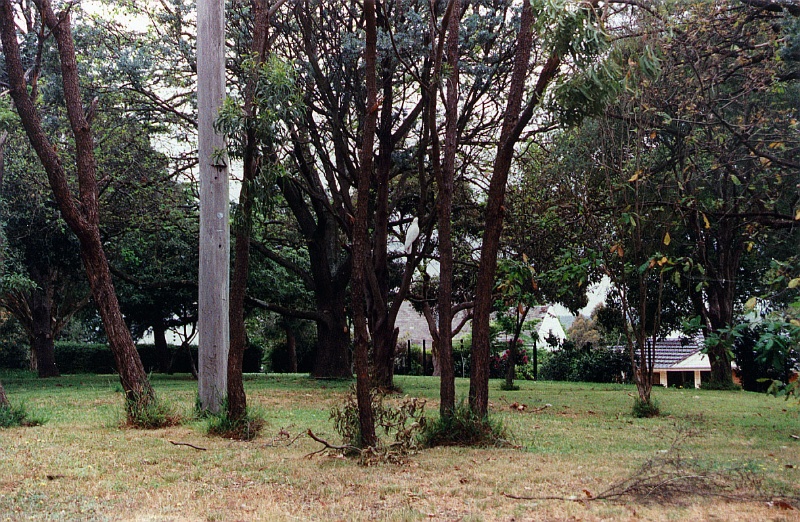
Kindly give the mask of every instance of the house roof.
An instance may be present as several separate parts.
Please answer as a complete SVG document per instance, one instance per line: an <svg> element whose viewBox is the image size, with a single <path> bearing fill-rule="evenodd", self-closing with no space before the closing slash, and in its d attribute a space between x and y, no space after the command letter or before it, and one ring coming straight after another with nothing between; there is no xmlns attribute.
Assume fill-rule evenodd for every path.
<svg viewBox="0 0 800 522"><path fill-rule="evenodd" d="M681 338L667 338L656 342L654 368L661 369L672 368L698 353L701 347L694 341ZM708 365L707 358L706 359L706 365Z"/></svg>
<svg viewBox="0 0 800 522"><path fill-rule="evenodd" d="M690 339L679 337L675 337L657 341L655 348L655 358L653 366L654 370L695 371L693 370L710 371L710 364L707 355L701 352L702 346L702 339ZM626 349L623 346L614 347L620 349Z"/></svg>

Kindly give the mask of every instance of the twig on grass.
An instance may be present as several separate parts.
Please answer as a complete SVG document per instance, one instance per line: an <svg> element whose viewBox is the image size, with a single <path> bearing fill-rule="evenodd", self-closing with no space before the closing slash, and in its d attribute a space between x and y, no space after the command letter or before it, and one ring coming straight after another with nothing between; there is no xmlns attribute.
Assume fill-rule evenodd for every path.
<svg viewBox="0 0 800 522"><path fill-rule="evenodd" d="M271 442L264 445L264 447L286 447L290 446L298 439L304 435L302 432L299 433L293 437L286 428L281 428L278 433L278 434L273 437Z"/></svg>
<svg viewBox="0 0 800 522"><path fill-rule="evenodd" d="M207 451L207 448L200 447L192 444L191 443L172 441L174 440L168 440L168 442L174 445L181 446L187 446L199 451Z"/></svg>

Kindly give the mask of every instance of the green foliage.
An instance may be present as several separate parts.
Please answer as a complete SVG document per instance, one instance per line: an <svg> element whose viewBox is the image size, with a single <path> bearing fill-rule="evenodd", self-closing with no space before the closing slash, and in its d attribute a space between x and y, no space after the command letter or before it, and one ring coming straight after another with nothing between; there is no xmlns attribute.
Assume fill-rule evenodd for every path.
<svg viewBox="0 0 800 522"><path fill-rule="evenodd" d="M0 429L20 426L24 426L28 427L41 425L45 423L46 419L42 417L31 416L23 404L15 405L9 404L7 405L0 405Z"/></svg>
<svg viewBox="0 0 800 522"><path fill-rule="evenodd" d="M776 397L784 397L786 401L793 397L798 399L800 402L800 380L795 377L794 380L788 383L777 380L772 380L767 389L767 393Z"/></svg>
<svg viewBox="0 0 800 522"><path fill-rule="evenodd" d="M218 414L208 414L207 431L209 435L230 439L247 441L255 438L261 431L265 424L264 416L250 407L242 418L231 418L228 413L227 398Z"/></svg>
<svg viewBox="0 0 800 522"><path fill-rule="evenodd" d="M67 342L56 342L55 347L56 363L62 374L92 373L97 374L106 374L115 373L115 363L113 353L107 344L98 344ZM176 373L190 373L190 363L185 347L174 345L167 345L168 357L172 362L170 371ZM259 346L250 345L244 352L243 373L256 373L261 371L263 351ZM146 372L158 371L160 355L153 344L145 344L136 346ZM193 358L197 361L197 346L190 346Z"/></svg>
<svg viewBox="0 0 800 522"><path fill-rule="evenodd" d="M644 402L641 398L637 397L634 402L631 413L635 418L651 418L660 416L661 412L657 401L653 399Z"/></svg>
<svg viewBox="0 0 800 522"><path fill-rule="evenodd" d="M742 387L736 383L724 381L722 382L711 380L709 379L702 382L701 385L701 389L707 390L722 391L741 391Z"/></svg>
<svg viewBox="0 0 800 522"><path fill-rule="evenodd" d="M584 382L624 382L623 374L630 375L630 359L624 352L607 348L598 348L587 350L577 350L567 344L564 348L555 351L540 365L539 374L540 379L546 380Z"/></svg>
<svg viewBox="0 0 800 522"><path fill-rule="evenodd" d="M125 404L125 408L127 416L127 424L138 429L157 429L181 424L182 419L168 403L152 394L148 394L140 396L135 395L131 397L126 397Z"/></svg>
<svg viewBox="0 0 800 522"><path fill-rule="evenodd" d="M498 420L494 420L487 417L480 418L473 413L466 402L462 399L450 416L441 417L429 424L422 436L422 441L425 447L444 446L464 446L477 447L506 446L510 445L508 432L504 425Z"/></svg>
<svg viewBox="0 0 800 522"><path fill-rule="evenodd" d="M0 368L9 369L26 369L29 365L29 356L30 350L26 336L18 322L7 314L6 316L0 316Z"/></svg>
<svg viewBox="0 0 800 522"><path fill-rule="evenodd" d="M378 451L387 452L397 457L402 457L417 450L420 436L427 426L427 419L424 414L425 400L409 397L404 397L397 406L386 401L387 396L376 390L371 390L371 397L372 406L378 440ZM330 411L330 418L334 424L334 428L341 437L344 444L354 452L359 447L361 439L360 424L355 392L352 387L350 392L347 396L342 406L334 406Z"/></svg>

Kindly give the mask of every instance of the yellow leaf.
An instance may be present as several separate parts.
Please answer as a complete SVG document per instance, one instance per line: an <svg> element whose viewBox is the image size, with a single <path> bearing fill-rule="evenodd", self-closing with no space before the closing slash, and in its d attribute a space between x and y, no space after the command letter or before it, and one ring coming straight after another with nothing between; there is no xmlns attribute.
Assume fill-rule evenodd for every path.
<svg viewBox="0 0 800 522"><path fill-rule="evenodd" d="M709 221L706 215L704 214L702 214L702 215L704 222L704 227L708 230L711 226Z"/></svg>
<svg viewBox="0 0 800 522"><path fill-rule="evenodd" d="M628 182L634 182L638 180L642 172L641 168L640 170L638 170L629 178Z"/></svg>
<svg viewBox="0 0 800 522"><path fill-rule="evenodd" d="M800 320L796 319L792 319L791 321L790 319L790 323L796 326L800 327Z"/></svg>
<svg viewBox="0 0 800 522"><path fill-rule="evenodd" d="M795 218L793 219L800 221L800 208L798 208L798 210L796 211Z"/></svg>
<svg viewBox="0 0 800 522"><path fill-rule="evenodd" d="M528 258L526 254L524 252L522 256L523 262L527 264L528 262Z"/></svg>
<svg viewBox="0 0 800 522"><path fill-rule="evenodd" d="M670 244L671 240L671 238L669 232L666 232L663 241L664 245L668 246Z"/></svg>
<svg viewBox="0 0 800 522"><path fill-rule="evenodd" d="M780 148L778 147L783 147L784 144L781 142L772 142L774 143L770 143L768 147L771 149Z"/></svg>
<svg viewBox="0 0 800 522"><path fill-rule="evenodd" d="M768 160L770 159L763 157L758 158L763 166L768 166L771 164L771 160Z"/></svg>
<svg viewBox="0 0 800 522"><path fill-rule="evenodd" d="M751 298L747 300L744 306L745 310L746 310L750 311L754 309L757 301L757 297L751 297Z"/></svg>
<svg viewBox="0 0 800 522"><path fill-rule="evenodd" d="M664 256L658 261L659 266L662 266L668 263L668 258L665 256Z"/></svg>
<svg viewBox="0 0 800 522"><path fill-rule="evenodd" d="M748 242L747 245L747 251L750 252L751 252L754 246L754 243L752 242Z"/></svg>
<svg viewBox="0 0 800 522"><path fill-rule="evenodd" d="M800 277L799 277L791 280L790 281L788 284L788 288L793 289L798 287L799 285L800 287Z"/></svg>

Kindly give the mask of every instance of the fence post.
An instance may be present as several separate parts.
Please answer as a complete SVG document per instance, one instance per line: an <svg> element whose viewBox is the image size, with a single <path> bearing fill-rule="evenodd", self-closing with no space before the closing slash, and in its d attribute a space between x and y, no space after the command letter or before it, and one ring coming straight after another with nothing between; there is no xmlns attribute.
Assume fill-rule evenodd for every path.
<svg viewBox="0 0 800 522"><path fill-rule="evenodd" d="M409 375L411 374L411 339L407 340L407 348L406 367L406 374Z"/></svg>

